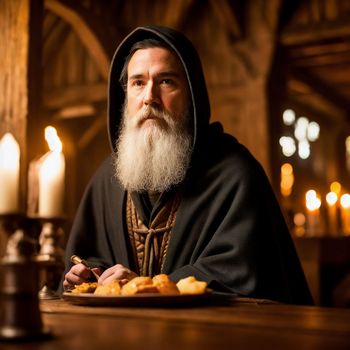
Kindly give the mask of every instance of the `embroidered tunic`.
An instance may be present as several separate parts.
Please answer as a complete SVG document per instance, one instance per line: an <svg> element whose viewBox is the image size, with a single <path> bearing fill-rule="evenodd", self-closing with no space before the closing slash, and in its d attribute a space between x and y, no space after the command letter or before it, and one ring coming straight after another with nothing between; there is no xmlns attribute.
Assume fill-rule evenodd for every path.
<svg viewBox="0 0 350 350"><path fill-rule="evenodd" d="M129 237L131 244L135 261L136 261L137 273L143 276L152 276L163 272L163 267L170 238L172 228L175 222L177 209L179 204L179 198L176 196L166 203L159 211L148 227L144 223L139 216L130 195L128 195L127 202L127 224Z"/></svg>

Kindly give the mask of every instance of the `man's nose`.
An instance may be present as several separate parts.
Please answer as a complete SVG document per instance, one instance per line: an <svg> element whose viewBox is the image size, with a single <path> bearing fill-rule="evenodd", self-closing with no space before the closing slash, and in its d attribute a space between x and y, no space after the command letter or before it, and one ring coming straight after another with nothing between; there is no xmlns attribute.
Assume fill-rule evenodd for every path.
<svg viewBox="0 0 350 350"><path fill-rule="evenodd" d="M159 93L157 88L153 82L149 82L146 87L144 93L144 104L147 105L156 104L160 104L160 102Z"/></svg>

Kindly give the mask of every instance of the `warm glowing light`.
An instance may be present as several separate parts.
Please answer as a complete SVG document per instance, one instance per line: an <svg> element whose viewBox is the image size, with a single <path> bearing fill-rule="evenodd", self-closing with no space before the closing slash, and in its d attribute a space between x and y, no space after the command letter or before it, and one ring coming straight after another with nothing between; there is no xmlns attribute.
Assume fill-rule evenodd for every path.
<svg viewBox="0 0 350 350"><path fill-rule="evenodd" d="M307 128L307 136L308 140L312 142L317 140L319 138L320 128L319 124L317 122L311 121L313 122L310 122Z"/></svg>
<svg viewBox="0 0 350 350"><path fill-rule="evenodd" d="M333 205L337 202L338 198L337 194L334 192L328 192L326 196L326 200L329 205Z"/></svg>
<svg viewBox="0 0 350 350"><path fill-rule="evenodd" d="M349 156L350 152L350 136L348 136L345 141L346 151L346 152Z"/></svg>
<svg viewBox="0 0 350 350"><path fill-rule="evenodd" d="M293 172L293 168L291 164L289 163L284 163L281 167L281 173L284 175L291 175Z"/></svg>
<svg viewBox="0 0 350 350"><path fill-rule="evenodd" d="M305 129L308 127L309 123L309 122L308 118L304 117L299 117L297 120L297 127L299 127Z"/></svg>
<svg viewBox="0 0 350 350"><path fill-rule="evenodd" d="M317 195L316 191L312 190L308 190L306 194L306 206L308 210L313 211L319 209L321 205L321 201L317 196Z"/></svg>
<svg viewBox="0 0 350 350"><path fill-rule="evenodd" d="M308 141L309 140L303 140L298 143L298 154L301 159L307 159L310 155L310 145Z"/></svg>
<svg viewBox="0 0 350 350"><path fill-rule="evenodd" d="M306 220L305 215L302 213L296 213L294 216L293 220L295 225L298 226L303 226L305 224Z"/></svg>
<svg viewBox="0 0 350 350"><path fill-rule="evenodd" d="M307 131L309 122L307 118L303 117L301 117L297 119L295 128L294 133L295 138L299 141L301 141L306 140L307 136Z"/></svg>
<svg viewBox="0 0 350 350"><path fill-rule="evenodd" d="M306 205L307 209L308 209L312 211L320 208L321 204L321 200L318 198L314 198L313 200L309 201L306 202Z"/></svg>
<svg viewBox="0 0 350 350"><path fill-rule="evenodd" d="M340 203L343 208L349 208L350 206L350 194L343 194L340 199Z"/></svg>
<svg viewBox="0 0 350 350"><path fill-rule="evenodd" d="M319 138L320 132L320 126L317 122L313 121L309 121L307 117L303 116L296 119L296 113L291 109L286 109L283 113L283 123L287 126L292 126L294 132L293 136L282 136L279 140L282 150L283 155L287 157L291 157L297 150L298 156L302 159L306 159L310 157L311 152L311 148L310 143L315 141ZM350 156L350 135L346 142L347 147L347 151ZM349 159L348 164L350 170L350 161Z"/></svg>
<svg viewBox="0 0 350 350"><path fill-rule="evenodd" d="M306 218L304 214L299 212L294 215L293 220L295 226L293 232L297 237L301 237L305 235L305 230Z"/></svg>
<svg viewBox="0 0 350 350"><path fill-rule="evenodd" d="M287 109L283 112L283 116L282 116L284 124L288 126L293 124L295 121L295 112L291 109Z"/></svg>
<svg viewBox="0 0 350 350"><path fill-rule="evenodd" d="M39 201L38 210L39 216L46 217L60 217L63 213L63 199L64 193L65 171L65 159L62 150L62 144L58 136L55 128L50 126L45 129L45 138L48 143L50 150L42 157L42 161L39 172Z"/></svg>
<svg viewBox="0 0 350 350"><path fill-rule="evenodd" d="M341 191L341 184L339 182L335 181L336 182L332 182L330 186L331 193L332 192L333 192L337 194L338 197Z"/></svg>
<svg viewBox="0 0 350 350"><path fill-rule="evenodd" d="M350 194L346 193L347 194L344 194L340 197L341 211L342 226L343 234L346 234L344 235L349 236L350 234Z"/></svg>
<svg viewBox="0 0 350 350"><path fill-rule="evenodd" d="M45 128L45 138L51 151L61 152L62 150L62 144L57 134L57 132L55 128L51 126L49 126Z"/></svg>
<svg viewBox="0 0 350 350"><path fill-rule="evenodd" d="M292 189L294 182L294 178L293 169L292 165L288 163L284 163L281 167L281 179L280 186L282 195L286 197L290 195L292 191Z"/></svg>
<svg viewBox="0 0 350 350"><path fill-rule="evenodd" d="M305 197L307 201L317 197L317 194L315 190L308 190L306 193Z"/></svg>
<svg viewBox="0 0 350 350"><path fill-rule="evenodd" d="M285 188L291 188L293 186L294 182L294 176L292 173L291 175L285 176L282 178L281 182L281 186Z"/></svg>
<svg viewBox="0 0 350 350"><path fill-rule="evenodd" d="M290 157L291 156L295 153L296 149L296 147L294 139L292 137L282 136L279 140L280 145L282 148L282 152L286 157Z"/></svg>
<svg viewBox="0 0 350 350"><path fill-rule="evenodd" d="M0 142L0 165L1 169L5 169L11 171L12 169L12 171L18 168L19 164L20 150L19 146L17 142L11 133L6 133L2 138Z"/></svg>
<svg viewBox="0 0 350 350"><path fill-rule="evenodd" d="M19 145L11 133L6 133L0 140L0 213L10 213L17 212L19 208L19 182L20 160L20 149Z"/></svg>

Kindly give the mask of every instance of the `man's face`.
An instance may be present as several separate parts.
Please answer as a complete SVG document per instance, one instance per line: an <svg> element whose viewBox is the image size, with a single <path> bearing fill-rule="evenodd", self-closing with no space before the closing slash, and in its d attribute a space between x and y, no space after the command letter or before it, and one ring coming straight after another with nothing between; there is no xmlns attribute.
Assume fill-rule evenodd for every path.
<svg viewBox="0 0 350 350"><path fill-rule="evenodd" d="M146 49L140 49L135 52L128 65L127 98L127 115L132 117L144 107L151 106L159 110L164 110L174 117L174 122L183 122L183 120L178 120L185 116L188 109L189 94L187 81L183 67L178 57L170 51L164 48L150 48ZM140 127L146 127L159 126L160 120L151 116L141 121Z"/></svg>

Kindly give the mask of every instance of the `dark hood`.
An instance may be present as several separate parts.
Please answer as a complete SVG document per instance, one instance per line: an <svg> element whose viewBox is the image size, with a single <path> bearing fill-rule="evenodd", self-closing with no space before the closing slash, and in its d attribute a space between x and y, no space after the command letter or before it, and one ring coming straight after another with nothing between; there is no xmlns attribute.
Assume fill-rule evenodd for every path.
<svg viewBox="0 0 350 350"><path fill-rule="evenodd" d="M200 59L196 50L190 41L182 34L170 28L158 26L143 26L135 29L124 39L117 49L112 60L109 79L108 114L108 125L109 139L113 150L115 147L119 126L121 121L122 111L125 96L124 91L119 81L120 75L126 58L133 44L141 40L153 38L163 41L173 49L179 57L183 65L188 81L192 100L193 112L194 148L196 149L205 130L209 123L210 113L210 105L204 75Z"/></svg>

